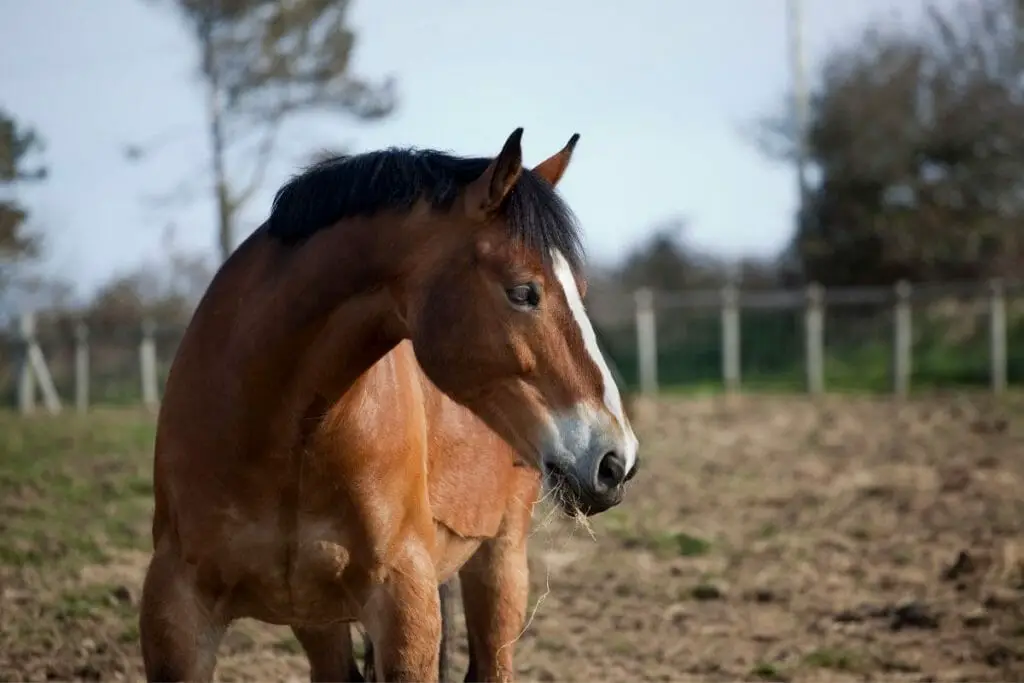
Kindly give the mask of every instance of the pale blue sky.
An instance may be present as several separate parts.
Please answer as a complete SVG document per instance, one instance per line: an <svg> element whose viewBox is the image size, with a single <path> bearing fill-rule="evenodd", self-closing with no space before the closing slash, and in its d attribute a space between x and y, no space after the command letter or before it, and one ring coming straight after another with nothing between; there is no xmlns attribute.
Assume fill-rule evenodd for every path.
<svg viewBox="0 0 1024 683"><path fill-rule="evenodd" d="M771 253L789 236L795 197L792 169L765 161L741 132L754 118L779 104L789 81L783 0L518 0L514 3L495 0L355 0L351 20L358 33L355 70L368 76L396 75L402 104L394 118L370 126L322 118L290 126L264 188L245 211L246 233L263 219L275 189L315 148L347 143L363 149L392 145L432 146L468 154L495 154L511 129L523 125L526 163L535 163L562 146L574 131L582 135L573 164L560 187L584 224L590 258L604 262L617 258L658 221L678 215L691 220L690 237L695 244L729 255ZM213 251L213 209L205 197L189 205L156 209L145 198L172 189L186 179L202 181L206 160L202 92L195 77L196 48L173 13L145 0L0 0L0 102L44 133L52 176L45 186L22 192L51 239L48 266L89 289L109 274L155 256L164 225L175 223L179 243ZM926 0L804 0L808 61L812 72L829 48L875 18L895 12L912 19L921 15ZM165 139L166 143L148 162L133 167L123 159L124 144Z"/></svg>

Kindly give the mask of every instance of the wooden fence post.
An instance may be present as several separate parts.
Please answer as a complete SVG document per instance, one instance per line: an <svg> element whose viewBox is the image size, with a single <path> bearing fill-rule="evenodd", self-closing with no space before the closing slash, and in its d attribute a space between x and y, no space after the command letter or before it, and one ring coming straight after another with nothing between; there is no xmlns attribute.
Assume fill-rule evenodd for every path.
<svg viewBox="0 0 1024 683"><path fill-rule="evenodd" d="M142 336L139 349L140 357L140 367L142 398L144 406L151 410L155 410L159 403L156 363L155 325L151 319L147 318L142 322Z"/></svg>
<svg viewBox="0 0 1024 683"><path fill-rule="evenodd" d="M47 411L53 414L59 413L62 408L61 403L41 349L36 338L36 322L34 313L23 313L20 320L20 329L24 351L19 380L19 407L23 413L32 413L35 407L35 389L38 387Z"/></svg>
<svg viewBox="0 0 1024 683"><path fill-rule="evenodd" d="M32 368L30 357L30 350L35 342L35 320L34 313L26 312L19 317L19 339L20 343L19 366L18 397L19 413L24 414L30 414L34 412L36 405L36 397L35 378Z"/></svg>
<svg viewBox="0 0 1024 683"><path fill-rule="evenodd" d="M912 321L911 288L910 282L901 281L896 284L895 291L894 322L893 384L894 392L898 397L905 397L909 392L912 373L913 336Z"/></svg>
<svg viewBox="0 0 1024 683"><path fill-rule="evenodd" d="M651 396L657 394L658 390L656 313L655 309L653 292L646 287L635 292L637 341L638 353L639 377L641 393Z"/></svg>
<svg viewBox="0 0 1024 683"><path fill-rule="evenodd" d="M741 354L739 289L735 283L730 282L721 289L722 367L724 386L727 392L739 391L741 378Z"/></svg>
<svg viewBox="0 0 1024 683"><path fill-rule="evenodd" d="M805 321L805 352L807 389L810 394L817 395L824 393L824 292L822 286L816 283L812 283L807 287L806 298Z"/></svg>
<svg viewBox="0 0 1024 683"><path fill-rule="evenodd" d="M87 324L80 319L75 326L75 386L76 406L79 413L88 412L90 388L88 333Z"/></svg>
<svg viewBox="0 0 1024 683"><path fill-rule="evenodd" d="M992 391L997 394L1004 392L1008 384L1007 319L1005 288L1002 279L993 279L990 283L990 367Z"/></svg>

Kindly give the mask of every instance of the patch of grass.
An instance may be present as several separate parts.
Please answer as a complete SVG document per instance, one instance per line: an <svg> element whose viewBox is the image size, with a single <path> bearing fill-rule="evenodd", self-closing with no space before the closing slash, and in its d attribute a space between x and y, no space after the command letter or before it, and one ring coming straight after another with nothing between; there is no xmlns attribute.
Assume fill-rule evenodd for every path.
<svg viewBox="0 0 1024 683"><path fill-rule="evenodd" d="M891 558L894 565L899 566L910 566L913 562L913 557L909 551L905 549L898 549L892 552Z"/></svg>
<svg viewBox="0 0 1024 683"><path fill-rule="evenodd" d="M608 651L622 657L627 657L634 653L635 647L632 643L625 639L621 638L613 638L607 643Z"/></svg>
<svg viewBox="0 0 1024 683"><path fill-rule="evenodd" d="M136 645L140 639L140 634L137 620L133 620L125 622L122 629L117 638L120 643L127 645Z"/></svg>
<svg viewBox="0 0 1024 683"><path fill-rule="evenodd" d="M663 556L697 557L705 555L711 550L711 543L698 537L682 532L673 533L669 532L640 532L623 530L618 534L630 543L644 548Z"/></svg>
<svg viewBox="0 0 1024 683"><path fill-rule="evenodd" d="M131 603L118 599L115 587L106 585L88 585L66 590L52 603L53 614L57 621L66 622L96 621L111 616L124 620L133 619L137 613L135 608Z"/></svg>
<svg viewBox="0 0 1024 683"><path fill-rule="evenodd" d="M288 654L297 655L303 654L303 650L301 645L296 638L292 636L288 636L272 644L274 650Z"/></svg>
<svg viewBox="0 0 1024 683"><path fill-rule="evenodd" d="M774 664L766 662L759 662L753 667L749 673L749 677L755 679L763 681L771 681L783 683L789 680L787 676Z"/></svg>
<svg viewBox="0 0 1024 683"><path fill-rule="evenodd" d="M711 545L709 541L684 533L686 532L680 532L672 535L672 539L675 543L676 549L679 555L685 557L693 557L705 555L709 552Z"/></svg>
<svg viewBox="0 0 1024 683"><path fill-rule="evenodd" d="M626 547L631 549L638 548L644 549L665 557L697 557L706 555L712 550L712 543L706 539L681 531L676 532L650 528L643 524L636 523L626 510L614 509L603 514L598 522L607 532L621 540Z"/></svg>
<svg viewBox="0 0 1024 683"><path fill-rule="evenodd" d="M808 653L804 658L804 663L808 666L819 668L851 672L858 670L860 666L860 658L852 652L840 649L826 648L821 648Z"/></svg>
<svg viewBox="0 0 1024 683"><path fill-rule="evenodd" d="M24 416L0 411L0 565L11 567L46 567L48 571L63 570L106 560L106 548L143 548L148 542L148 527L152 502L151 458L155 424L152 416L140 411L97 411L88 415Z"/></svg>

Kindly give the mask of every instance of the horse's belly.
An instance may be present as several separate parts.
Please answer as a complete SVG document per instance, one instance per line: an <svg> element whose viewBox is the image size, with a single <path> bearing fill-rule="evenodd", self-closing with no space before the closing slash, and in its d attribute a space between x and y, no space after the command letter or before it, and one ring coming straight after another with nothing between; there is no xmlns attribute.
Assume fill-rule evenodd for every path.
<svg viewBox="0 0 1024 683"><path fill-rule="evenodd" d="M230 578L232 611L236 617L250 617L270 623L319 625L355 620L361 603L365 600L372 581L367 572L356 572L351 564L347 541L331 523L306 523L287 533L275 524L265 522L229 525L223 538L231 550L221 555L220 575Z"/></svg>
<svg viewBox="0 0 1024 683"><path fill-rule="evenodd" d="M291 593L290 597L293 619L304 623L323 624L356 619L371 590L380 580L379 572L369 571L359 564L352 561L351 542L338 528L334 519L320 522L305 522L297 530L290 579Z"/></svg>

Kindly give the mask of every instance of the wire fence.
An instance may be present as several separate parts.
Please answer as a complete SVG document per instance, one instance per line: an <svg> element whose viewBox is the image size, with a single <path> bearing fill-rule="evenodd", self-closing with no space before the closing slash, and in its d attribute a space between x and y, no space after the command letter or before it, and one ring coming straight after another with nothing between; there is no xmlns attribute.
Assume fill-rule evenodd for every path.
<svg viewBox="0 0 1024 683"><path fill-rule="evenodd" d="M675 292L636 291L632 296L609 294L590 305L603 347L626 388L647 393L701 389L797 391L855 391L907 393L914 388L989 388L997 393L1024 382L1024 285L995 281L984 283L833 289L812 286L802 290L747 290L731 285L718 290ZM152 319L84 320L69 312L43 311L22 314L0 337L0 403L29 414L41 407L53 413L71 407L83 412L96 405L141 405L157 408L169 366L184 330L184 323Z"/></svg>

